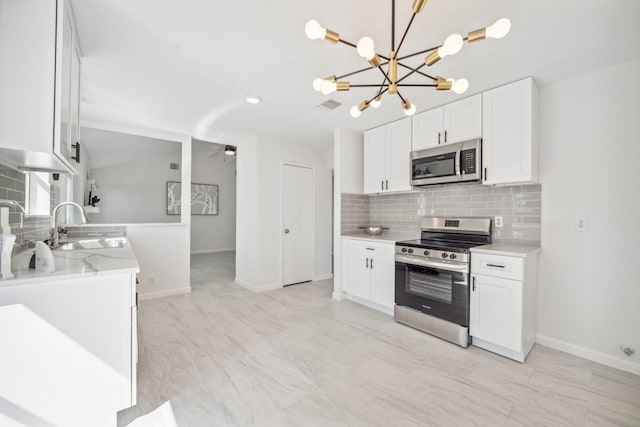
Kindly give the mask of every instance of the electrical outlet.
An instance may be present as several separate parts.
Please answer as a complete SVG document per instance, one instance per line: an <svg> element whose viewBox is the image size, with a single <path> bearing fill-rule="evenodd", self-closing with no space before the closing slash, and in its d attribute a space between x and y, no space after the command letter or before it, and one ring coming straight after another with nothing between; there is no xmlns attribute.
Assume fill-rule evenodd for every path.
<svg viewBox="0 0 640 427"><path fill-rule="evenodd" d="M580 231L584 232L588 231L588 218L586 217L577 217L576 220L576 231Z"/></svg>
<svg viewBox="0 0 640 427"><path fill-rule="evenodd" d="M503 226L503 217L501 216L496 216L495 219L495 227L498 228L502 228Z"/></svg>
<svg viewBox="0 0 640 427"><path fill-rule="evenodd" d="M155 276L151 275L148 278L148 285L150 286L154 286L155 284Z"/></svg>

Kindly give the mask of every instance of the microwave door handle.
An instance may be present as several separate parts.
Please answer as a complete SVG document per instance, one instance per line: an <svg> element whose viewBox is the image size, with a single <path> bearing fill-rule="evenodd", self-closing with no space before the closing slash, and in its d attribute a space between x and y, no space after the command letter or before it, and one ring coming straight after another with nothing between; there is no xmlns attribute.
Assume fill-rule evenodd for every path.
<svg viewBox="0 0 640 427"><path fill-rule="evenodd" d="M461 176L461 150L462 148L459 144L457 151L456 150L455 163L455 169L456 175L460 181Z"/></svg>

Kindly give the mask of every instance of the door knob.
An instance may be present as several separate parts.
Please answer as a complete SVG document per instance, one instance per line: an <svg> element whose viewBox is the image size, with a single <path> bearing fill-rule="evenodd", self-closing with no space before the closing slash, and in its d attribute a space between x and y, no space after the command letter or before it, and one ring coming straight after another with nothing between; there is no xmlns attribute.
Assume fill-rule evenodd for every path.
<svg viewBox="0 0 640 427"><path fill-rule="evenodd" d="M285 228L284 231L285 234L289 234L290 232L291 231L287 228Z"/></svg>

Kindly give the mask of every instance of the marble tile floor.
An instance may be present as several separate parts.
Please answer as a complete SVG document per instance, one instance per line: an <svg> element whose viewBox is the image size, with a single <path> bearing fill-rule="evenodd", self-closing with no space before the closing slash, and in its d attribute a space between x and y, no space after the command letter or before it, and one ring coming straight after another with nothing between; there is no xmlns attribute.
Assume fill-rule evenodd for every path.
<svg viewBox="0 0 640 427"><path fill-rule="evenodd" d="M640 426L640 377L540 346L535 347L524 365L474 347L464 349L394 322L391 317L348 301L331 300L331 280L298 285L256 295L234 284L234 252L211 255L192 256L192 293L141 302L139 310L140 361L138 367L138 405L120 413L118 423L121 427L169 402L178 426L549 426Z"/></svg>

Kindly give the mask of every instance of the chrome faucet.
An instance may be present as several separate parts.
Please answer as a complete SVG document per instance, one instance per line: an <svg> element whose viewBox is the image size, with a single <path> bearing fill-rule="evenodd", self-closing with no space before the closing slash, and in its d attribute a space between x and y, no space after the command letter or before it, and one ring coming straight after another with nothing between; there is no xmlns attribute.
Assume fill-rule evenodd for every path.
<svg viewBox="0 0 640 427"><path fill-rule="evenodd" d="M0 199L0 205L6 205L12 207L19 211L20 215L20 227L22 230L23 226L24 216L26 212L23 206L18 202L14 200L2 199Z"/></svg>
<svg viewBox="0 0 640 427"><path fill-rule="evenodd" d="M57 213L60 208L67 205L74 206L78 208L82 214L82 218L81 219L83 224L89 222L88 218L84 209L81 205L73 202L62 202L55 207L52 212L51 223L51 235L49 241L49 245L54 248L58 246L59 240L59 232L57 226Z"/></svg>

